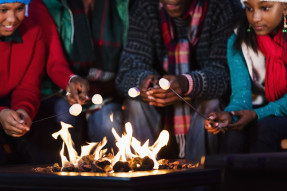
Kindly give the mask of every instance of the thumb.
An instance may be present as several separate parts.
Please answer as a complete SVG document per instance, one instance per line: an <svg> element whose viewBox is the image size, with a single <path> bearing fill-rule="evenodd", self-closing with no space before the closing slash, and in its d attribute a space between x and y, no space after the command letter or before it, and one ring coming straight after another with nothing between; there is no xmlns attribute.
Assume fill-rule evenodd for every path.
<svg viewBox="0 0 287 191"><path fill-rule="evenodd" d="M237 116L241 115L239 111L232 111L229 113L233 116Z"/></svg>

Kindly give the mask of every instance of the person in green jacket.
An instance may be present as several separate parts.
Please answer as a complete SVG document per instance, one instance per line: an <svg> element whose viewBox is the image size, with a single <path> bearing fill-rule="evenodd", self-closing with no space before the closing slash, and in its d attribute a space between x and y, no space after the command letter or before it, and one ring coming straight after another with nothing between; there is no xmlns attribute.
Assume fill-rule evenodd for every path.
<svg viewBox="0 0 287 191"><path fill-rule="evenodd" d="M232 93L229 105L226 107L224 112L213 113L209 114L209 120L205 120L205 128L210 132L216 134L222 132L226 132L222 137L220 152L225 153L252 152L276 152L281 150L281 140L287 138L287 61L286 52L287 54L287 23L286 19L287 11L287 0L243 0L245 7L245 13L237 26L236 33L229 38L228 45L228 61L231 78Z"/></svg>
<svg viewBox="0 0 287 191"><path fill-rule="evenodd" d="M103 0L43 0L57 27L67 60L73 73L88 80L90 87L89 97L91 98L95 94L100 94L104 99L104 104L99 111L94 105L86 105L84 109L91 111L86 115L88 128L87 131L88 141L93 142L99 142L106 136L108 141L107 148L116 148L115 143L115 139L111 131L113 127L120 135L122 132L122 113L121 98L117 94L114 87L114 79L118 69L118 62L123 47L125 43L128 21L128 12L129 0L115 0L111 1ZM112 113L113 120L109 120Z"/></svg>

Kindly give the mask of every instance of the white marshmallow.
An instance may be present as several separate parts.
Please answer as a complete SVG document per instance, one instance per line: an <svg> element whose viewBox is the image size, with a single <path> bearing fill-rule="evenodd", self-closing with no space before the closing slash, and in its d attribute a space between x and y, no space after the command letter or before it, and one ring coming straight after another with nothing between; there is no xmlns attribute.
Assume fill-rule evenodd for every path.
<svg viewBox="0 0 287 191"><path fill-rule="evenodd" d="M134 87L132 88L130 88L128 92L128 95L133 98L134 98L140 95L140 90L138 88Z"/></svg>
<svg viewBox="0 0 287 191"><path fill-rule="evenodd" d="M101 95L99 94L95 94L92 98L92 102L95 104L102 104L103 103L103 99Z"/></svg>
<svg viewBox="0 0 287 191"><path fill-rule="evenodd" d="M167 90L170 88L170 82L166 79L164 78L162 78L159 80L159 84L162 89Z"/></svg>
<svg viewBox="0 0 287 191"><path fill-rule="evenodd" d="M78 116L82 111L82 106L79 104L74 104L70 107L69 112L70 114L76 116Z"/></svg>

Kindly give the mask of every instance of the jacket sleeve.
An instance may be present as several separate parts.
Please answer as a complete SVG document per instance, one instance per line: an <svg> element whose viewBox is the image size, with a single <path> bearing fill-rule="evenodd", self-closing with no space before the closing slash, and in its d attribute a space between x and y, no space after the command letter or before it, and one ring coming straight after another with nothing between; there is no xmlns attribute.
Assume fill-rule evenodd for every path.
<svg viewBox="0 0 287 191"><path fill-rule="evenodd" d="M154 8L158 6L158 2L149 0L148 1L140 0L135 2L129 17L129 26L126 46L123 51L120 59L119 66L119 70L116 77L116 86L118 93L124 96L128 96L128 89L134 87L138 87L141 83L148 75L153 74L158 74L158 72L154 67L156 47L156 43L153 38L155 33L159 33L157 24L157 12L158 10ZM160 62L156 64L160 66Z"/></svg>
<svg viewBox="0 0 287 191"><path fill-rule="evenodd" d="M40 90L41 84L44 72L45 62L45 55L44 40L40 31L37 34L37 35L33 45L33 50L31 53L31 60L19 85L13 90L11 97L11 108L14 110L20 109L24 109L30 116L33 119L35 116L40 104L40 95L41 97Z"/></svg>
<svg viewBox="0 0 287 191"><path fill-rule="evenodd" d="M219 98L227 93L230 86L230 79L227 62L227 56L226 49L228 37L232 34L232 24L236 16L236 13L240 10L241 6L239 2L235 3L231 1L227 0L223 0L219 1L210 0L207 12L205 16L198 43L195 50L196 56L196 63L191 63L191 67L198 66L189 72L193 80L193 89L189 95L190 97L195 98L206 99Z"/></svg>
<svg viewBox="0 0 287 191"><path fill-rule="evenodd" d="M45 5L42 0L32 0L30 5L29 14L33 21L40 25L43 31L43 35L45 42L45 46L47 55L47 59L46 70L48 75L55 84L61 88L65 90L68 84L70 78L73 74L69 67L69 65L66 59L63 51L61 42L60 38L58 34L57 28Z"/></svg>
<svg viewBox="0 0 287 191"><path fill-rule="evenodd" d="M229 105L225 108L225 111L231 112L229 111L247 110L251 110L252 108L252 100L251 85L251 81L245 60L241 50L235 50L234 45L235 39L236 37L234 33L229 39L228 41L227 48L227 57L229 69L230 70L231 86L232 92Z"/></svg>
<svg viewBox="0 0 287 191"><path fill-rule="evenodd" d="M255 109L255 111L258 117L258 121L259 120L263 118L271 116L275 116L280 117L287 116L287 95L286 93L283 97L273 102L270 102L265 106Z"/></svg>

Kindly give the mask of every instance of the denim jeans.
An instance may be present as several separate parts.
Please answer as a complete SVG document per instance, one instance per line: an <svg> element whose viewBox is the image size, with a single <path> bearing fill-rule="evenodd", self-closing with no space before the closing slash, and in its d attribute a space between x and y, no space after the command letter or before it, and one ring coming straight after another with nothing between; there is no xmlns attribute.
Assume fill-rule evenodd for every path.
<svg viewBox="0 0 287 191"><path fill-rule="evenodd" d="M276 117L268 117L255 122L247 126L241 131L229 131L225 134L221 136L221 140L220 153L241 153L276 152L282 151L281 146L281 140L287 138L287 117Z"/></svg>

